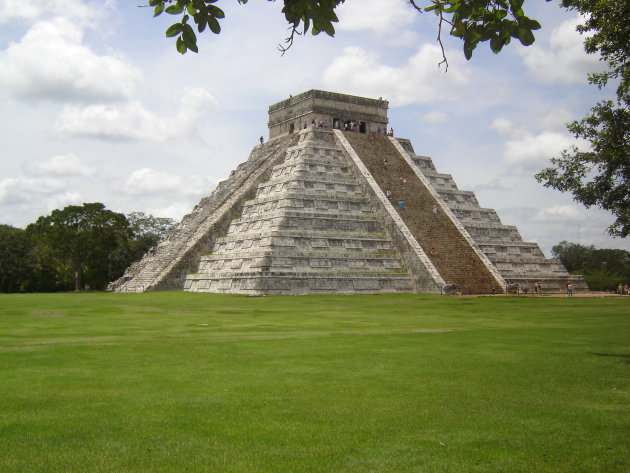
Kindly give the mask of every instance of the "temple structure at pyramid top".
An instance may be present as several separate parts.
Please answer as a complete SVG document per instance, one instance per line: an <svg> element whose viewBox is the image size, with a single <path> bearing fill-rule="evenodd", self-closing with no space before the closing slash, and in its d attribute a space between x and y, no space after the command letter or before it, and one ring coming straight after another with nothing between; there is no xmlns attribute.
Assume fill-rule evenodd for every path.
<svg viewBox="0 0 630 473"><path fill-rule="evenodd" d="M378 132L383 131L387 128L388 120L387 114L389 102L382 99L373 99L313 89L269 106L269 139L286 134L290 134L310 126L335 127L342 130L352 128L361 133Z"/></svg>
<svg viewBox="0 0 630 473"><path fill-rule="evenodd" d="M541 285L544 292L559 292L569 280L577 291L587 289L582 277L569 275L558 259L546 259L537 244L523 241L516 228L502 223L494 210L481 207L473 192L458 189L451 176L437 171L430 157L416 155L411 142L388 134L388 101L315 90L311 90L269 106L269 142L254 147L247 161L243 162L184 218L177 227L109 287L117 292L142 292L152 290L179 290L260 295L264 294L357 293L407 292L479 294L529 291Z"/></svg>

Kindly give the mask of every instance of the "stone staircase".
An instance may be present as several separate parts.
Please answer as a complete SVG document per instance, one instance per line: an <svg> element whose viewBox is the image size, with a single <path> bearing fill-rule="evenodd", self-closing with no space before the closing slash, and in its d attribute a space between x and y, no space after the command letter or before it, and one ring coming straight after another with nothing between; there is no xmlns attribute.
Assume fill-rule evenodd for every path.
<svg viewBox="0 0 630 473"><path fill-rule="evenodd" d="M438 173L430 157L416 155L409 140L399 139L400 143L415 165L419 169L476 243L501 274L513 291L517 285L521 288L531 288L534 282L541 282L544 290L553 292L564 291L564 282L571 280L576 291L587 291L588 287L581 276L569 275L558 259L547 259L536 243L524 242L516 227L503 224L495 211L480 206L473 192L459 189L450 174Z"/></svg>
<svg viewBox="0 0 630 473"><path fill-rule="evenodd" d="M491 293L494 286L496 292L502 292L505 288L505 283L480 251L471 241L470 237L453 220L441 199L434 194L422 180L397 148L392 140L384 136L370 136L344 131L344 136L361 159L384 193L388 191L393 195L390 201L446 283L456 285L458 291L464 294L478 294ZM404 204L401 209L397 203L402 200Z"/></svg>
<svg viewBox="0 0 630 473"><path fill-rule="evenodd" d="M123 276L109 285L108 290L119 292L142 292L150 290L179 290L183 288L186 275L195 270L202 255L211 249L217 236L226 232L233 216L240 214L245 200L252 195L258 183L267 179L278 156L283 156L288 148L296 143L298 138L295 134L274 139L253 149L248 160L237 167L227 180L220 182L210 196L203 199L158 245L147 252L142 259L128 268Z"/></svg>
<svg viewBox="0 0 630 473"><path fill-rule="evenodd" d="M352 166L335 140L332 132L310 129L299 132L299 144L286 150L284 160L275 165L268 180L259 184L252 199L244 203L241 215L234 219L224 235L216 239L211 252L201 257L197 272L189 274L185 282L185 290L199 292L221 292L257 295L262 294L355 293L413 292L413 282L390 238L379 221L365 192L364 184L353 174Z"/></svg>

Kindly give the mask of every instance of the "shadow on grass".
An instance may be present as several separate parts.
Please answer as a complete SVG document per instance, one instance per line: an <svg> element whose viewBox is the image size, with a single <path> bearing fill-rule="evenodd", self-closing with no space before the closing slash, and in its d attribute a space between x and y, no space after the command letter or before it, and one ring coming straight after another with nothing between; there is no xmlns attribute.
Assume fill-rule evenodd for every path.
<svg viewBox="0 0 630 473"><path fill-rule="evenodd" d="M607 353L589 353L592 355L600 356L605 357L609 357L624 358L624 360L621 360L623 363L630 364L630 354Z"/></svg>

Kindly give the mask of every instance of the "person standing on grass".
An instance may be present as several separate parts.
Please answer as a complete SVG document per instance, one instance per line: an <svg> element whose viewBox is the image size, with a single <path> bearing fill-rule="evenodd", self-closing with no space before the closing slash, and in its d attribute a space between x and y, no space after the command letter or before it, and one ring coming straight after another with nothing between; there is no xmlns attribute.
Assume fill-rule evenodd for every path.
<svg viewBox="0 0 630 473"><path fill-rule="evenodd" d="M573 295L573 286L571 282L568 282L567 287L567 297L572 297Z"/></svg>

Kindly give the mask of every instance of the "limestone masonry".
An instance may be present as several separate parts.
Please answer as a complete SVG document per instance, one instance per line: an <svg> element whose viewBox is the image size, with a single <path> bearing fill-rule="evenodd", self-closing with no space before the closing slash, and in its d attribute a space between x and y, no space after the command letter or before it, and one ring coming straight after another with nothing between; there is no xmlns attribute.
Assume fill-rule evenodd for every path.
<svg viewBox="0 0 630 473"><path fill-rule="evenodd" d="M546 292L562 291L568 279L578 291L588 289L581 276L570 276L558 259L546 259L537 244L524 242L515 227L502 224L494 210L480 207L473 192L459 190L450 175L437 172L430 157L416 156L410 141L386 135L388 102L313 89L269 107L270 141L255 147L247 160L195 207L169 235L109 286L118 292L178 289L190 291L260 295L273 294L414 292L478 294L529 289L537 281Z"/></svg>

